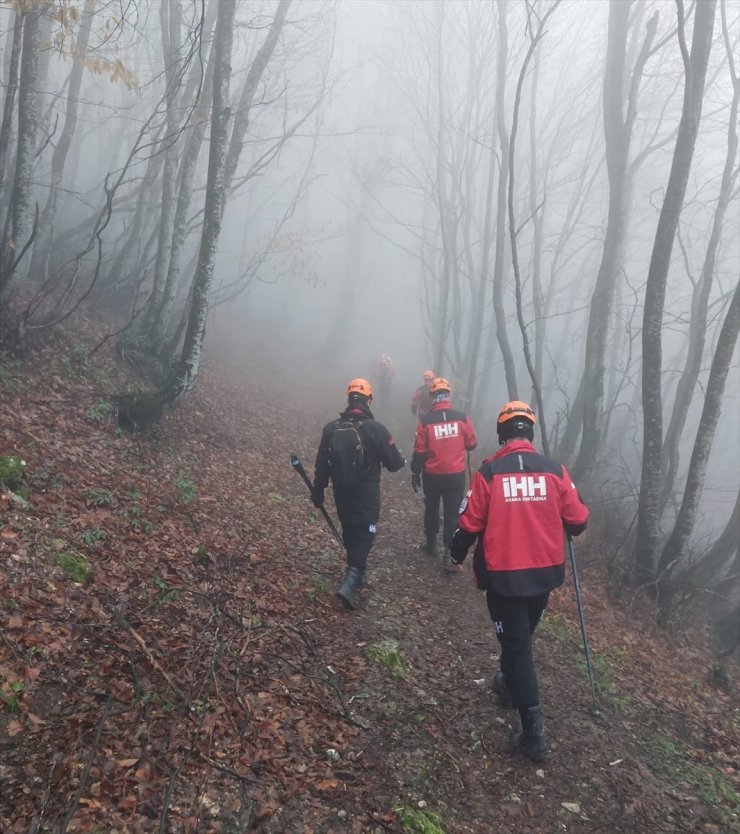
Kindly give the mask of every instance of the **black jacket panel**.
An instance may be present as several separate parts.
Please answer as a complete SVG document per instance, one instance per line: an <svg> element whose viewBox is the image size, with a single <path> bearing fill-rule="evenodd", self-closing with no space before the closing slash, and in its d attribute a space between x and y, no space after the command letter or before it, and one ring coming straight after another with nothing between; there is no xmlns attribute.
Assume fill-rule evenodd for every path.
<svg viewBox="0 0 740 834"><path fill-rule="evenodd" d="M356 423L365 448L366 468L362 481L349 487L332 484L337 512L341 523L347 525L377 524L380 512L380 475L382 466L392 472L398 471L405 465L405 461L386 427L374 419L371 410L365 405L354 405L341 413L340 418L324 425L315 465L315 487L325 489L331 478L331 437L340 421L349 419Z"/></svg>

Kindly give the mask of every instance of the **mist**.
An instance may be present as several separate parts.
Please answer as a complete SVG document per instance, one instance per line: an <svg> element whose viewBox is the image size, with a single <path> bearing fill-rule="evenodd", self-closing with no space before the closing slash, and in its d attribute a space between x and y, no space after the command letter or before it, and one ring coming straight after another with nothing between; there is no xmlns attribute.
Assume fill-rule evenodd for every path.
<svg viewBox="0 0 740 834"><path fill-rule="evenodd" d="M269 368L277 396L288 390L326 406L327 420L341 408L350 377L374 378L378 356L389 353L397 368L390 402L375 401L376 410L409 452L414 426L409 402L427 367L451 380L454 404L470 413L487 454L495 450L495 410L509 398L530 400L538 413L537 443L572 467L601 523L605 551L654 578L669 566L675 576L695 568L732 523L740 472L740 378L737 349L737 285L740 266L737 130L739 9L736 3L603 0L385 2L381 0L250 2L88 3L36 4L22 13L7 5L0 10L4 102L0 205L5 226L0 284L4 346L16 349L29 334L53 328L82 308L114 313L123 355L137 356L170 408L195 385L201 355ZM691 471L700 475L697 504L682 508ZM713 582L730 575L737 540L713 572ZM678 526L685 531L676 558L661 555ZM646 369L659 374L659 388L645 402ZM661 354L642 352L657 321ZM645 455L660 436L658 469ZM645 317L646 298L656 298L658 313Z"/></svg>

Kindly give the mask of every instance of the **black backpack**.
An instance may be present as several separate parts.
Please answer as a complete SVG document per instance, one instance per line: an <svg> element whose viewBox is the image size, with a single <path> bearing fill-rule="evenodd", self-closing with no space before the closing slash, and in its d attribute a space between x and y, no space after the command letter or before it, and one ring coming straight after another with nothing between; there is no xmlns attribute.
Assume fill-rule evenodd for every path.
<svg viewBox="0 0 740 834"><path fill-rule="evenodd" d="M341 419L336 422L329 444L331 477L335 485L342 487L353 486L361 482L366 470L366 458L363 440L358 423L350 419Z"/></svg>

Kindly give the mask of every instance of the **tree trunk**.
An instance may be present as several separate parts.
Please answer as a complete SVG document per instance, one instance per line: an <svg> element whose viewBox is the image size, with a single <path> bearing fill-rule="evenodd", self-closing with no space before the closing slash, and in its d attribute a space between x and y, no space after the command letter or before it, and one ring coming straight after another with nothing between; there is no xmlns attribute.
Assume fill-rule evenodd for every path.
<svg viewBox="0 0 740 834"><path fill-rule="evenodd" d="M36 150L36 141L40 117L38 82L41 35L41 19L46 3L23 12L23 40L18 97L18 140L14 184L0 254L0 302L6 301L12 292L25 278L30 260L30 252L33 229L33 184L32 179Z"/></svg>
<svg viewBox="0 0 740 834"><path fill-rule="evenodd" d="M726 381L740 329L740 282L736 288L720 333L706 388L704 405L693 449L682 503L672 531L661 554L658 566L659 577L659 588L670 581L669 577L674 573L684 554L694 527L696 515L704 484L707 464L721 410Z"/></svg>
<svg viewBox="0 0 740 834"><path fill-rule="evenodd" d="M0 205L10 202L4 198L9 189L5 179L6 168L8 163L8 154L11 138L16 96L19 79L19 70L24 16L19 12L14 12L13 38L8 69L6 93L4 103L2 125L0 129Z"/></svg>
<svg viewBox="0 0 740 834"><path fill-rule="evenodd" d="M152 326L152 336L156 341L158 352L166 350L172 322L172 318L182 271L182 259L187 236L187 224L198 159L208 123L208 118L212 102L215 57L212 45L200 97L191 117L192 124L185 146L180 166L179 182L167 276L162 293L161 301L155 313Z"/></svg>
<svg viewBox="0 0 740 834"><path fill-rule="evenodd" d="M640 491L638 505L637 538L634 555L637 581L641 583L654 582L657 561L660 479L662 460L662 321L666 286L672 250L690 171L701 114L707 66L711 49L716 0L704 0L696 4L691 52L689 57L684 39L683 3L677 0L679 12L679 39L684 57L685 83L683 106L667 188L656 231L646 286L642 336L642 376L643 442Z"/></svg>
<svg viewBox="0 0 740 834"><path fill-rule="evenodd" d="M516 90L509 150L508 215L512 265L514 275L517 316L522 337L524 357L529 374L537 405L542 448L545 455L549 455L549 446L540 381L536 376L527 329L523 314L522 286L518 258L517 233L514 203L515 148L518 131L518 124L523 86L529 64L540 40L543 37L547 21L559 4L559 0L555 1L538 21L537 30L530 35L530 43L519 74Z"/></svg>
<svg viewBox="0 0 740 834"><path fill-rule="evenodd" d="M508 30L506 17L508 8L508 0L499 0L497 6L500 42L497 54L496 99L496 117L501 157L501 168L497 192L496 225L496 244L492 288L492 303L495 321L495 333L504 366L508 397L512 399L517 397L517 386L515 365L510 343L508 337L503 293L505 274L506 228L506 211L510 152L508 131L506 123L505 99L508 56Z"/></svg>
<svg viewBox="0 0 740 834"><path fill-rule="evenodd" d="M292 0L280 0L273 20L265 40L258 51L247 74L235 115L233 128L226 159L224 178L226 193L230 191L243 147L256 92L279 39Z"/></svg>
<svg viewBox="0 0 740 834"><path fill-rule="evenodd" d="M670 421L666 432L659 514L663 513L673 489L679 466L679 445L701 368L706 337L709 295L713 281L716 258L726 211L731 201L738 144L737 123L740 98L740 84L737 77L733 77L733 95L728 125L727 150L718 199L700 278L693 291L688 338L688 351L683 370L678 382ZM732 54L728 52L728 59L732 61Z"/></svg>
<svg viewBox="0 0 740 834"><path fill-rule="evenodd" d="M69 79L64 125L52 156L51 169L51 180L46 204L40 218L37 239L34 244L31 272L35 275L40 269L42 259L47 258L49 246L53 232L53 227L60 187L62 182L66 161L76 130L81 87L90 35L97 0L86 0L79 29L77 44Z"/></svg>
<svg viewBox="0 0 740 834"><path fill-rule="evenodd" d="M488 170L484 221L483 225L478 285L470 328L471 336L469 346L468 359L466 364L468 368L465 389L468 399L468 408L470 412L474 411L478 389L477 380L477 371L482 333L486 293L489 282L489 266L493 227L492 218L495 171L496 167L495 136L496 131L494 126L492 133L491 146L488 157Z"/></svg>
<svg viewBox="0 0 740 834"><path fill-rule="evenodd" d="M193 283L192 301L181 355L163 397L165 405L173 404L192 389L196 381L205 332L209 292L212 280L217 247L220 235L225 201L225 167L230 115L229 94L236 0L220 0L213 50L214 56L213 110L204 216L199 256Z"/></svg>
<svg viewBox="0 0 740 834"><path fill-rule="evenodd" d="M603 441L605 358L617 280L622 260L633 178L629 163L630 149L640 81L658 23L657 11L647 25L644 42L633 71L626 111L623 91L625 86L625 64L631 1L611 0L603 92L603 117L609 192L608 218L602 256L591 300L586 340L582 398L583 405L581 445L573 469L574 477L585 481L593 468Z"/></svg>
<svg viewBox="0 0 740 834"><path fill-rule="evenodd" d="M165 65L165 75L167 88L166 99L166 134L163 140L165 157L164 162L159 223L159 231L152 289L142 327L147 337L153 345L157 338L156 326L164 292L172 248L177 198L176 194L178 163L179 89L182 78L181 55L181 6L179 0L170 0L160 5L160 24Z"/></svg>

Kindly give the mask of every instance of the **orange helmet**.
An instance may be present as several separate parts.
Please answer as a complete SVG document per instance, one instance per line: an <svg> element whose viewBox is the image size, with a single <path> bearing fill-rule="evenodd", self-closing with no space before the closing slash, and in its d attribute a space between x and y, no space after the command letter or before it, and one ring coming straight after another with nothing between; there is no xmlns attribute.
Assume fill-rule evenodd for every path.
<svg viewBox="0 0 740 834"><path fill-rule="evenodd" d="M425 381L433 381L436 377L436 373L432 370L425 370L423 374L423 377Z"/></svg>
<svg viewBox="0 0 740 834"><path fill-rule="evenodd" d="M436 394L442 392L451 393L451 387L447 380L440 377L436 377L433 382L431 389L431 394Z"/></svg>
<svg viewBox="0 0 740 834"><path fill-rule="evenodd" d="M363 378L355 378L350 381L347 387L347 395L358 394L367 397L372 398L373 394L372 387L369 381Z"/></svg>
<svg viewBox="0 0 740 834"><path fill-rule="evenodd" d="M516 417L522 417L530 421L533 425L537 424L534 412L528 404L522 401L511 401L502 406L498 416L497 423L499 425L508 421Z"/></svg>

